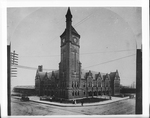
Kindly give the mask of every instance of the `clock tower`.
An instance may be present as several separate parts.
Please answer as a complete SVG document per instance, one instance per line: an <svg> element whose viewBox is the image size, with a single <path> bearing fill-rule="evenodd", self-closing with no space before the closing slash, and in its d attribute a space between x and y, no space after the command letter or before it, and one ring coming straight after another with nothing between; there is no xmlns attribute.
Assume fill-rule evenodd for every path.
<svg viewBox="0 0 150 118"><path fill-rule="evenodd" d="M59 94L61 98L70 99L78 98L80 93L80 82L81 68L81 64L79 58L79 52L80 44L79 46L80 36L74 28L73 29L72 22L72 15L69 7L66 16L66 26L65 30L61 36L60 35L61 43L61 60L59 64L59 80L60 78L59 85Z"/></svg>

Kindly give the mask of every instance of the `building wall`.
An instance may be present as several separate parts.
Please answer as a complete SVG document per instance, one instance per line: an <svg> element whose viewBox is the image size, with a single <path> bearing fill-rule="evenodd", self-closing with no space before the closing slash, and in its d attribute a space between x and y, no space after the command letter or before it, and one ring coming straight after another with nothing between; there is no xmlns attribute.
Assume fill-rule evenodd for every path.
<svg viewBox="0 0 150 118"><path fill-rule="evenodd" d="M114 95L119 95L120 93L120 80L119 79L115 79L114 82Z"/></svg>
<svg viewBox="0 0 150 118"><path fill-rule="evenodd" d="M25 95L32 96L32 95L36 95L35 90L36 89L32 89L25 87L27 88L21 88L23 87L19 88L14 88L14 92L20 93Z"/></svg>
<svg viewBox="0 0 150 118"><path fill-rule="evenodd" d="M67 87L66 84L66 82L61 80L55 81L57 79L53 75L49 81L49 78L45 79L44 78L41 82L40 79L36 79L35 85L36 89L35 89L39 95L55 96L56 97L66 99L77 99L85 97L99 96L104 95L116 95L120 94L120 78L115 77L114 79L106 76L102 78L100 76L96 78L94 74L91 73L91 76L90 73L87 77L85 74L85 78L80 79L80 82L79 79L73 79L73 81L69 83L71 84L70 86L72 87ZM61 81L61 85L60 83L59 81Z"/></svg>

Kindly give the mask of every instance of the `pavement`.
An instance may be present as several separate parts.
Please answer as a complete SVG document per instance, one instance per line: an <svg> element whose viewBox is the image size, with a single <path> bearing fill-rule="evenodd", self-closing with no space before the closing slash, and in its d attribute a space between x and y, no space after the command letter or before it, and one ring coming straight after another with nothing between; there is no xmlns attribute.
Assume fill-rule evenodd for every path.
<svg viewBox="0 0 150 118"><path fill-rule="evenodd" d="M43 104L51 105L63 107L80 107L93 106L103 105L115 102L127 99L129 99L129 97L122 97L124 98L118 97L111 97L112 99L111 100L107 100L99 102L93 103L84 103L83 106L80 104L82 103L73 104L65 103L67 104L63 103L54 102L39 100L41 99L37 96L29 96L30 101ZM19 100L20 97L13 96L13 98L18 98Z"/></svg>

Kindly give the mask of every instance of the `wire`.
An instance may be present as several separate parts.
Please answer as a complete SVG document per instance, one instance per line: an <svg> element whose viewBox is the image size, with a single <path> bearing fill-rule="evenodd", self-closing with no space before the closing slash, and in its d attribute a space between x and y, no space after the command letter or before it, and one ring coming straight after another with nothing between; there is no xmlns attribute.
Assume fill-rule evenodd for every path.
<svg viewBox="0 0 150 118"><path fill-rule="evenodd" d="M49 57L47 58L52 57L60 56L61 55L56 55L44 56L26 56L20 55L20 57Z"/></svg>
<svg viewBox="0 0 150 118"><path fill-rule="evenodd" d="M88 54L92 54L105 53L114 53L112 52L116 53L114 52L119 52L132 51L137 49L130 49L128 50L120 50L112 51L108 51L96 52L84 53L80 54L83 55Z"/></svg>
<svg viewBox="0 0 150 118"><path fill-rule="evenodd" d="M13 65L11 66L16 67L26 69L37 70L39 68L25 66L19 65ZM57 69L44 69L42 70L49 71L53 71Z"/></svg>
<svg viewBox="0 0 150 118"><path fill-rule="evenodd" d="M74 27L77 27L90 18L95 12L93 12L87 16L83 19L74 25Z"/></svg>
<svg viewBox="0 0 150 118"><path fill-rule="evenodd" d="M77 27L90 18L95 12L93 12L74 25L74 27ZM56 39L58 36L57 36L50 41L54 41L54 39ZM55 40L56 41L56 40Z"/></svg>
<svg viewBox="0 0 150 118"><path fill-rule="evenodd" d="M88 54L93 54L106 53L111 53L115 52L113 53L119 52L132 51L137 49L130 49L128 50L121 50L111 51L107 51L95 52L91 52L87 53L89 52L85 53L81 53L80 55L83 55L81 56ZM57 55L43 56L21 56L20 54L20 57L54 57L59 56L61 55Z"/></svg>
<svg viewBox="0 0 150 118"><path fill-rule="evenodd" d="M83 68L87 68L97 66L103 64L109 63L115 61L125 58L130 57L136 55L134 54L127 56L115 59L108 61L104 62L94 65L93 65L86 67ZM26 69L37 70L37 68L33 67L24 66L20 65L13 65L11 66L16 67ZM54 71L58 69L44 69L42 70L49 71Z"/></svg>
<svg viewBox="0 0 150 118"><path fill-rule="evenodd" d="M135 55L137 54L134 54L127 56L115 59L108 61L97 64L86 67L83 68L87 68L97 66L108 63L116 61L122 59L130 57Z"/></svg>

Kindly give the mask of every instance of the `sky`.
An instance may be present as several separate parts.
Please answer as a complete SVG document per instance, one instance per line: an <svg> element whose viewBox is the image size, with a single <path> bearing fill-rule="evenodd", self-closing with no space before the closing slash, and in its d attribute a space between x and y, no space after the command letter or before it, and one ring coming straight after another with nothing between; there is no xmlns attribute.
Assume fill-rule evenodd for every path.
<svg viewBox="0 0 150 118"><path fill-rule="evenodd" d="M118 70L120 77L122 85L131 85L136 79L136 64L135 55L136 51L136 47L141 48L142 41L141 12L141 7L76 7L71 7L71 12L73 16L72 21L72 25L81 36L80 41L80 60L82 64L82 69L90 70L99 72L108 73ZM11 86L22 85L34 85L37 66L42 64L44 69L50 69L48 70L58 69L59 64L60 60L60 35L64 32L66 24L65 16L67 12L68 7L32 7L28 8L27 7L23 8L7 8L7 40L9 45L11 41L11 51L15 51L19 56L18 65L20 66L33 67L29 68L22 67L17 69L17 77L11 79Z"/></svg>

